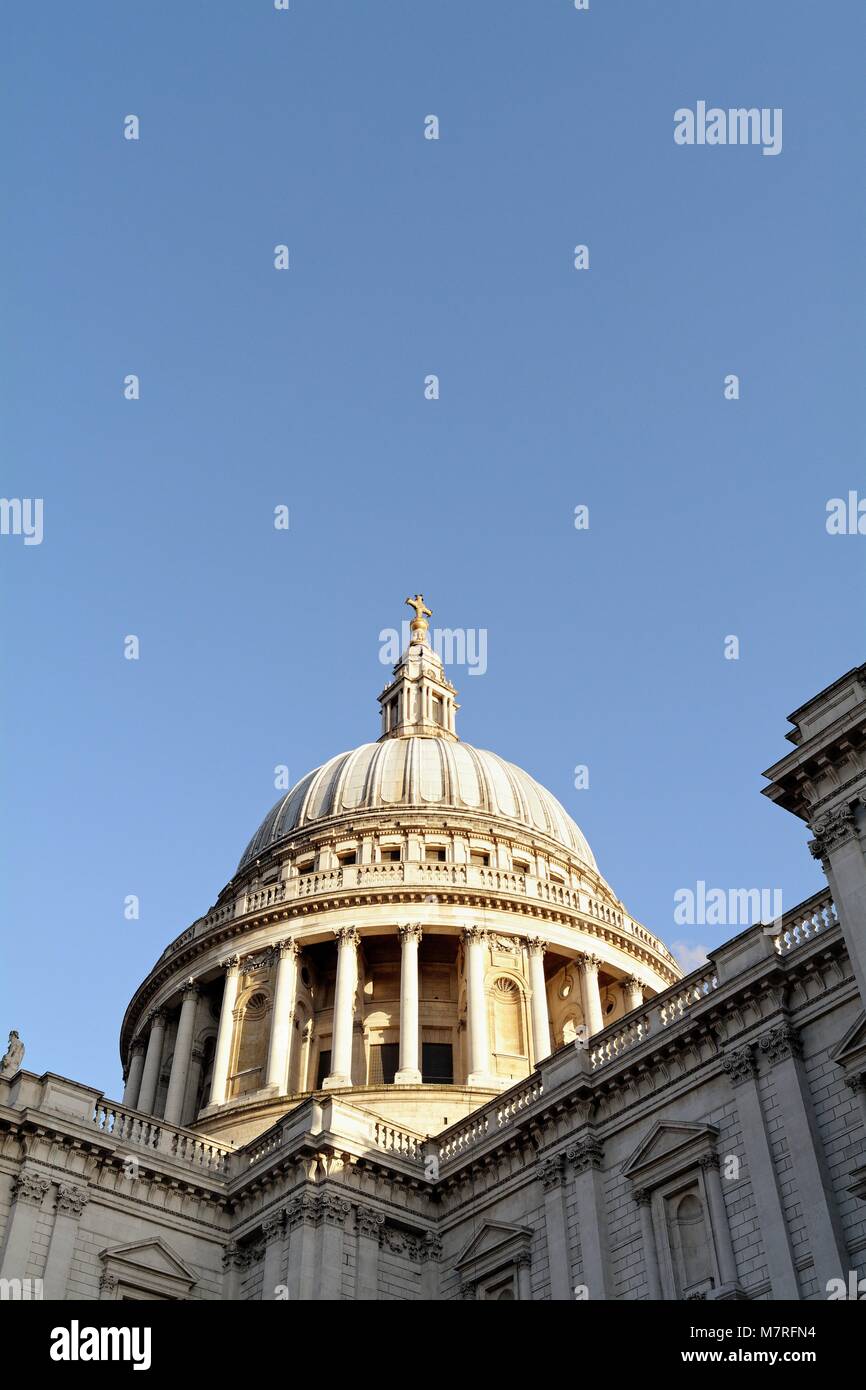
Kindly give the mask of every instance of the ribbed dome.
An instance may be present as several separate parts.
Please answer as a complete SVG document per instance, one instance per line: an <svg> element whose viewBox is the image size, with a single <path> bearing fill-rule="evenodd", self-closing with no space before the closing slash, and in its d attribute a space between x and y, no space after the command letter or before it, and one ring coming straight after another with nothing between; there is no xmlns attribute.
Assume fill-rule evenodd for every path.
<svg viewBox="0 0 866 1390"><path fill-rule="evenodd" d="M479 750L466 743L443 738L411 736L370 743L338 755L302 778L268 813L240 860L239 871L282 839L305 826L318 827L328 819L366 810L445 809L491 815L553 838L589 867L596 868L594 857L580 829L554 797L523 770L488 751Z"/></svg>

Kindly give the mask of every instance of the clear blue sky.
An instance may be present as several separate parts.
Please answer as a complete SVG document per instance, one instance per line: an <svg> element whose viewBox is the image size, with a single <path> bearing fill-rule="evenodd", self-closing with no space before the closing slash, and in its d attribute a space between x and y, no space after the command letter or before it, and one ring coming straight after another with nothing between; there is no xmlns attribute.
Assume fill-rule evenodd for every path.
<svg viewBox="0 0 866 1390"><path fill-rule="evenodd" d="M163 946L211 904L273 799L273 765L286 762L294 775L377 734L378 631L402 621L404 595L422 589L442 626L488 629L489 669L481 678L456 669L462 736L520 763L558 795L586 832L603 872L634 914L669 942L712 946L732 932L673 925L673 894L683 886L780 887L789 906L822 886L801 825L759 795L761 770L785 752L785 715L864 656L864 537L826 535L826 500L864 486L863 3L837 0L593 0L586 14L566 0L293 0L286 14L266 0L72 5L55 1L8 10L4 98L4 495L45 498L43 545L0 536L3 608L3 954L0 1033L19 1028L32 1070L51 1069L119 1094L118 1029L126 1001ZM783 152L674 145L673 111L703 99L716 105L783 108ZM590 245L590 271L571 268L575 243ZM741 400L723 400L723 377L740 374ZM140 374L141 400L123 400L125 374ZM140 636L141 660L123 660L123 636ZM291 270L273 270L275 244L289 244ZM589 765L590 790L572 789L574 764ZM292 508L288 534L271 524L278 503ZM140 895L141 920L124 921L124 897ZM741 660L723 660L725 635L740 636ZM423 399L426 374L441 376L441 399ZM590 531L575 532L572 511L590 505ZM121 138L129 113L142 121L138 143ZM442 122L439 142L422 138L427 114Z"/></svg>

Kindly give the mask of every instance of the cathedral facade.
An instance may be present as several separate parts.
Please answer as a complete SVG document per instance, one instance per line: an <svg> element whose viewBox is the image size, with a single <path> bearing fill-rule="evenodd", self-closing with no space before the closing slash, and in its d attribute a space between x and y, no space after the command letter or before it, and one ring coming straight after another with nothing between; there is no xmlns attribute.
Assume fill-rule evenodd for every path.
<svg viewBox="0 0 866 1390"><path fill-rule="evenodd" d="M267 814L214 906L168 945L130 1001L120 1032L126 1090L120 1102L59 1074L27 1072L16 1035L0 1072L0 1280L8 1291L51 1299L160 1300L360 1299L439 1300L817 1299L838 1296L866 1271L866 666L851 671L792 715L791 751L767 772L766 794L809 826L828 887L775 922L755 924L712 952L706 965L685 977L662 941L632 917L602 876L583 834L556 799L521 769L458 738L456 692L428 639L427 610L416 595L410 641L382 695L379 739L333 758L300 780Z"/></svg>

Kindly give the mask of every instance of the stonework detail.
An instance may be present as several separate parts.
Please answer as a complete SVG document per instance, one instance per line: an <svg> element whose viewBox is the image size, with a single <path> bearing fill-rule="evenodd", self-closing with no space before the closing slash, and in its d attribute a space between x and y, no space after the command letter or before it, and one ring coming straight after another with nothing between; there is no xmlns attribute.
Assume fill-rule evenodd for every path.
<svg viewBox="0 0 866 1390"><path fill-rule="evenodd" d="M725 1053L723 1057L723 1067L733 1085L737 1086L746 1081L753 1079L756 1074L756 1064L754 1055L750 1047L744 1046Z"/></svg>
<svg viewBox="0 0 866 1390"><path fill-rule="evenodd" d="M801 1056L802 1049L798 1032L789 1022L783 1022L773 1027L759 1038L758 1043L759 1050L767 1059L771 1065L788 1058Z"/></svg>
<svg viewBox="0 0 866 1390"><path fill-rule="evenodd" d="M89 1200L90 1194L86 1188L63 1183L58 1186L58 1194L56 1208L59 1213L76 1217L80 1217Z"/></svg>
<svg viewBox="0 0 866 1390"><path fill-rule="evenodd" d="M815 837L809 843L810 850L815 858L826 860L833 851L857 835L855 814L852 806L846 806L825 814L816 820L813 827Z"/></svg>
<svg viewBox="0 0 866 1390"><path fill-rule="evenodd" d="M37 1174L30 1173L25 1171L19 1174L13 1181L13 1195L19 1202L40 1207L51 1185L49 1180Z"/></svg>

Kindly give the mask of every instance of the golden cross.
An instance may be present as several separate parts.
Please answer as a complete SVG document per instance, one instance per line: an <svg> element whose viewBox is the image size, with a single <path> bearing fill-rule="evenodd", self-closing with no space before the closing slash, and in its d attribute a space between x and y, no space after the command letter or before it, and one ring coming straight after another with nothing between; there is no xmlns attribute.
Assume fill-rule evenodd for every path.
<svg viewBox="0 0 866 1390"><path fill-rule="evenodd" d="M421 622L426 617L432 616L432 611L424 603L423 595L417 593L414 598L408 598L405 600L406 604L415 610L415 622Z"/></svg>

